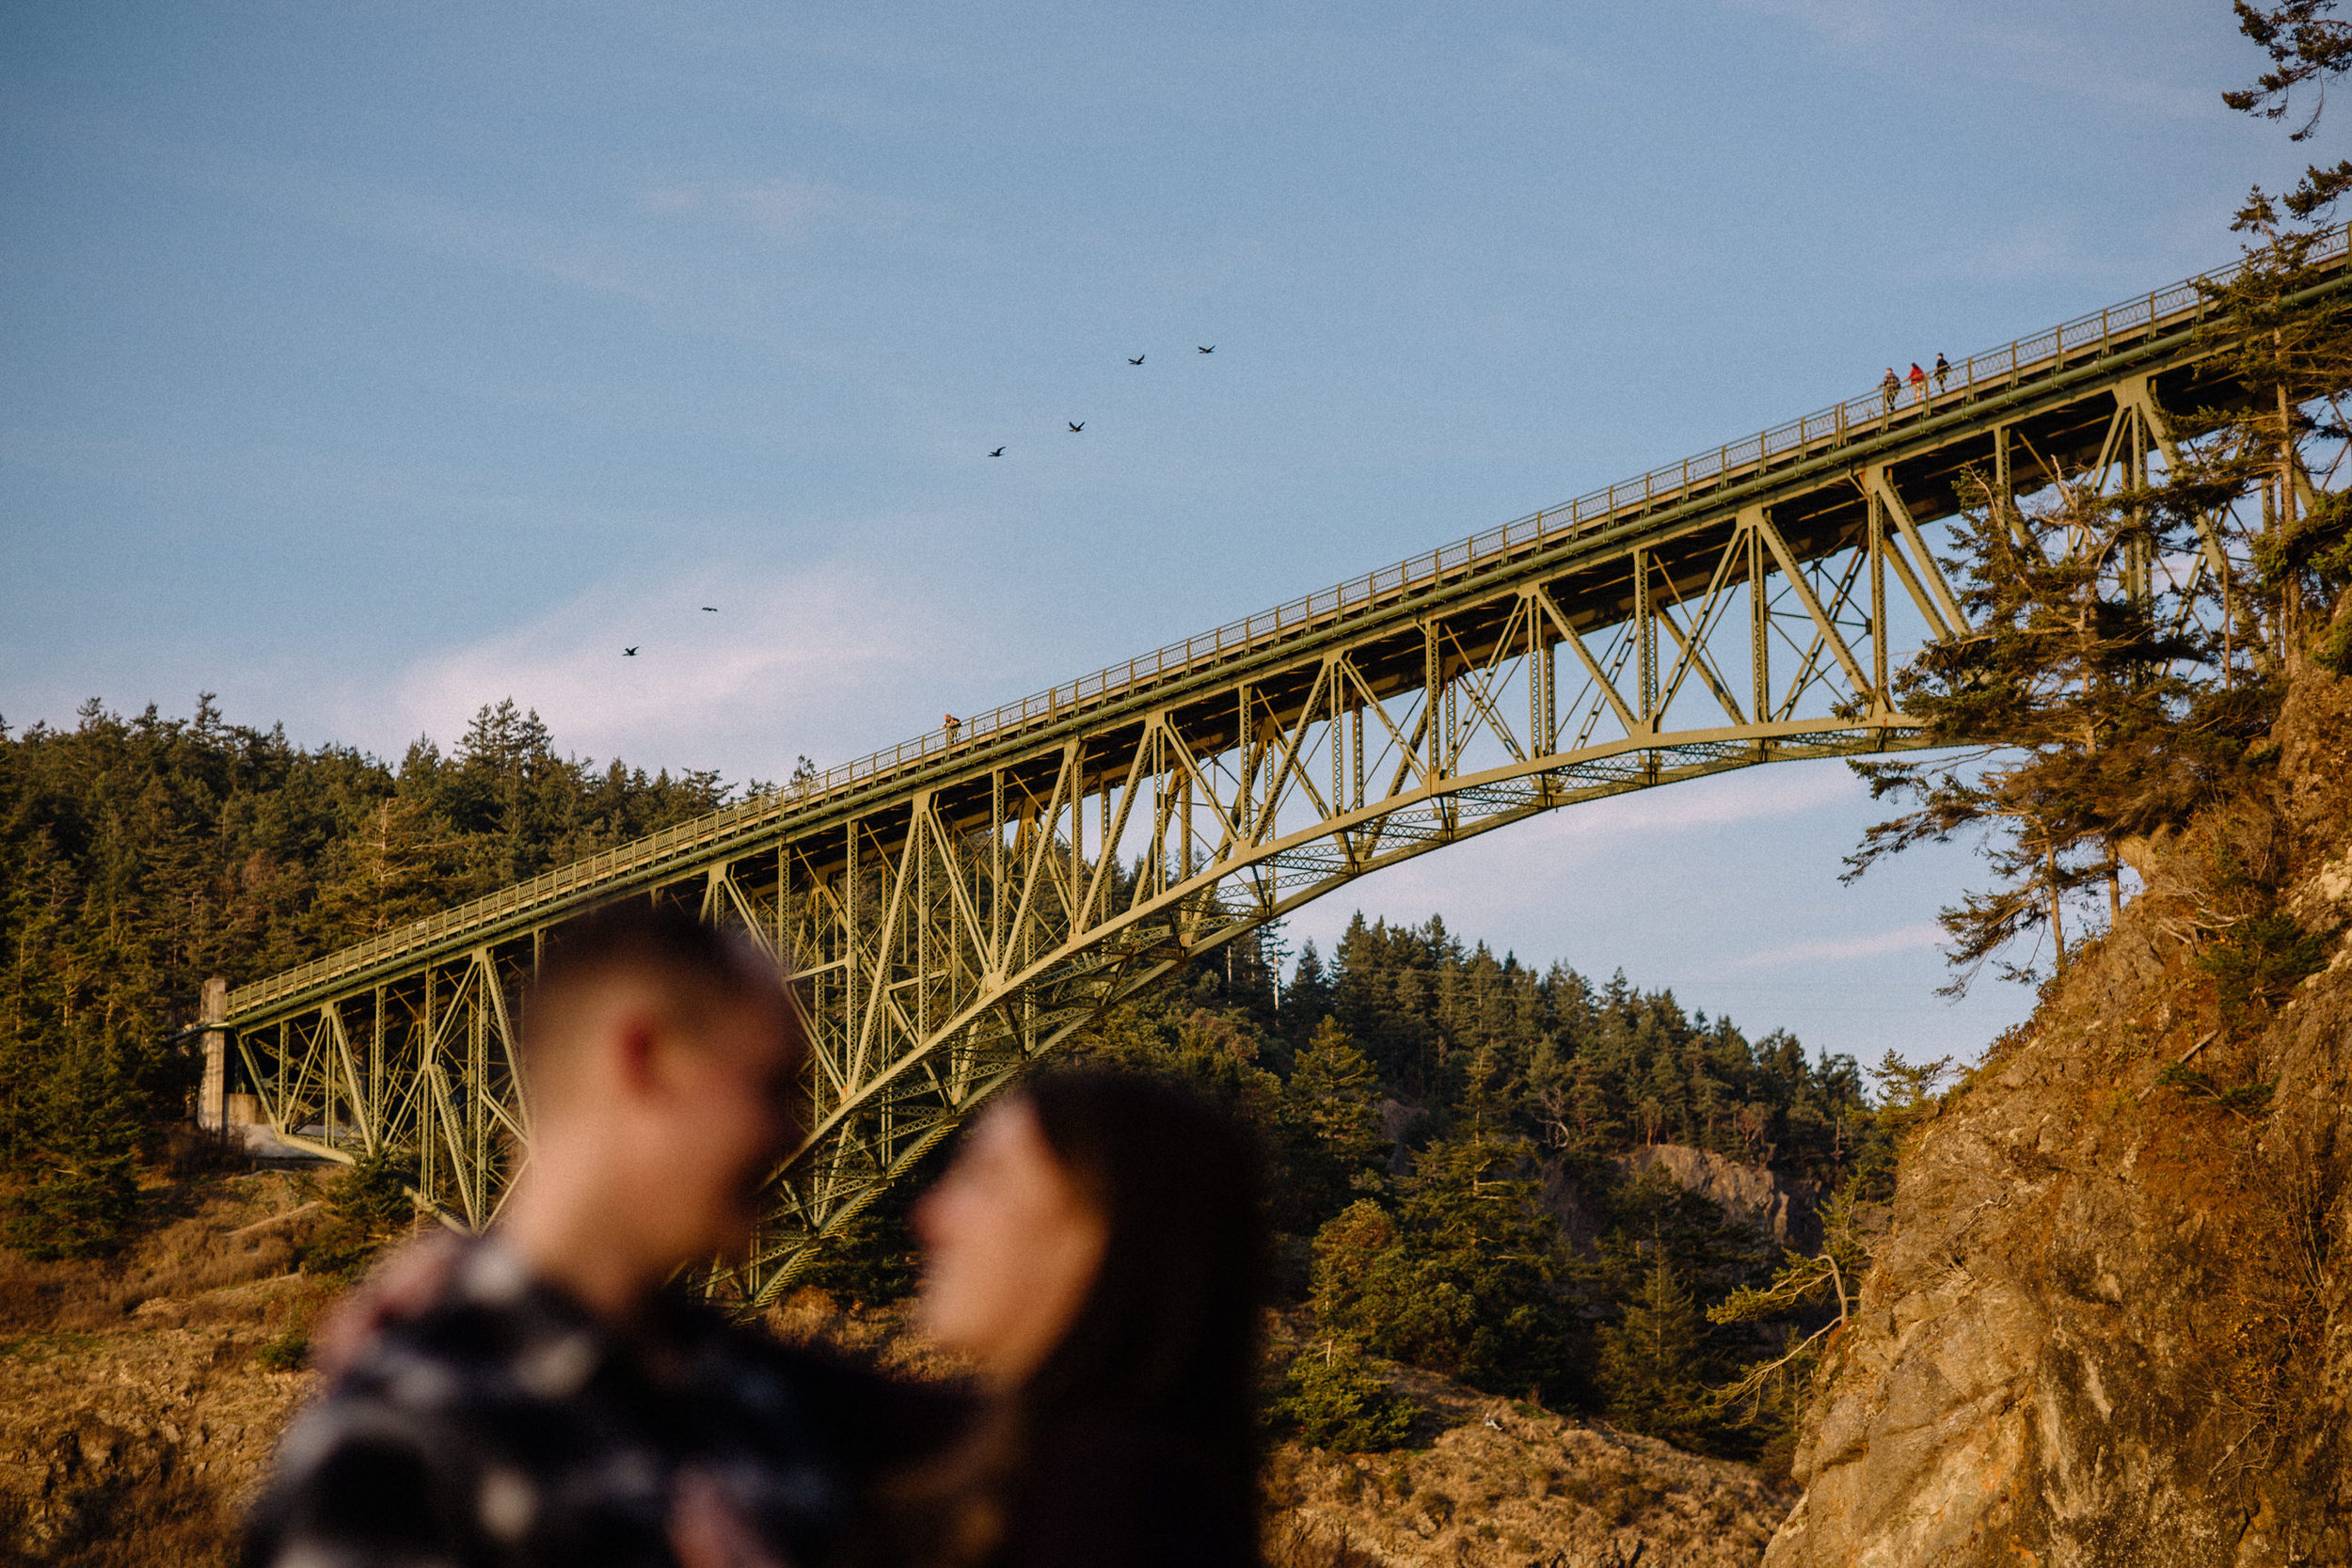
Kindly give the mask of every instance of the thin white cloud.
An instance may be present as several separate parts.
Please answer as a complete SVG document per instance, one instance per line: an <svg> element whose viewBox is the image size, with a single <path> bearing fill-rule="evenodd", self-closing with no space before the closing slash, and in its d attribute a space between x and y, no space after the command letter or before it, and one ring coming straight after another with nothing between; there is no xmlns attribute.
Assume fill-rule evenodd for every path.
<svg viewBox="0 0 2352 1568"><path fill-rule="evenodd" d="M565 750L644 764L716 767L731 778L781 778L803 752L829 766L930 728L939 671L950 661L962 673L990 658L990 628L930 600L922 587L852 566L828 565L753 578L712 569L649 584L604 585L513 629L419 660L401 673L382 705L354 694L346 728L383 731L387 706L405 736L426 734L448 745L481 706L507 698L538 712Z"/></svg>
<svg viewBox="0 0 2352 1568"><path fill-rule="evenodd" d="M2077 17L2074 37L2061 36L2026 24L1986 15L1980 0L1963 6L1922 0L1726 0L1731 8L1789 21L1814 32L1840 54L1888 73L1908 73L1924 66L1940 73L2002 80L2171 119L2219 114L2218 88L2206 82L2162 78L2119 66L2113 53L2102 48L2110 25L2125 24L2126 15L2119 8L2108 24Z"/></svg>
<svg viewBox="0 0 2352 1568"><path fill-rule="evenodd" d="M1935 247L1908 268L1916 276L2001 282L2053 277L2105 279L2117 271L2117 258L2088 227L2087 221L2066 214L2041 214L2015 220L1992 223L1962 242Z"/></svg>
<svg viewBox="0 0 2352 1568"><path fill-rule="evenodd" d="M1883 43L1887 33L1890 8L1872 0L1727 0L1731 8L1796 22L1842 47L1854 48Z"/></svg>
<svg viewBox="0 0 2352 1568"><path fill-rule="evenodd" d="M775 255L833 238L867 239L895 230L918 215L905 201L785 176L728 182L647 178L590 194L585 203L493 206L442 198L426 190L303 166L229 162L171 150L155 151L157 165L188 185L227 194L272 213L296 216L376 242L637 305L677 325L753 341L799 360L815 357L778 306L790 293Z"/></svg>
<svg viewBox="0 0 2352 1568"><path fill-rule="evenodd" d="M1742 970L1768 969L1845 962L1934 948L1947 939L1941 926L1931 923L1915 923L1878 933L1851 938L1813 940L1781 944L1747 955L1734 961L1733 968Z"/></svg>
<svg viewBox="0 0 2352 1568"><path fill-rule="evenodd" d="M613 295L660 309L677 308L693 289L692 274L682 275L674 259L592 226L553 222L523 211L485 208L360 180L279 170L234 172L220 179L265 205L291 207L338 228L446 258L559 282L582 292Z"/></svg>
<svg viewBox="0 0 2352 1568"><path fill-rule="evenodd" d="M871 232L897 227L907 219L912 210L905 203L820 182L787 179L748 182L687 181L647 187L640 198L644 208L657 214L713 221L745 228L766 240L787 245L803 244L823 231L850 230Z"/></svg>

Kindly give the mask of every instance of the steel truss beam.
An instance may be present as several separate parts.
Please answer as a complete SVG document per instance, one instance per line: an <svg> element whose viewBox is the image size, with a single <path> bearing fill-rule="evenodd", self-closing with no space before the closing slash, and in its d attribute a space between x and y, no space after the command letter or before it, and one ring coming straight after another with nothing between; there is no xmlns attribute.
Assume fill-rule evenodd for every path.
<svg viewBox="0 0 2352 1568"><path fill-rule="evenodd" d="M2174 455L2162 410L2222 401L2200 291L2187 284L1967 361L1950 386L1924 399L1853 403L1431 555L843 768L805 788L720 813L230 993L226 1023L246 1080L278 1134L340 1158L396 1147L417 1160L421 1189L466 1225L491 1219L528 1144L510 1014L548 929L594 902L622 895L681 900L790 960L814 1042L811 1138L784 1172L755 1257L736 1281L750 1301L771 1300L808 1256L995 1091L1113 1007L1263 924L1368 873L1565 805L1759 763L1903 750L1917 742L1887 687L1903 649L1969 630L1923 531L1991 484L1998 505L2065 472L2108 483L2144 482L2148 449ZM2222 570L2217 534L2193 570Z"/></svg>

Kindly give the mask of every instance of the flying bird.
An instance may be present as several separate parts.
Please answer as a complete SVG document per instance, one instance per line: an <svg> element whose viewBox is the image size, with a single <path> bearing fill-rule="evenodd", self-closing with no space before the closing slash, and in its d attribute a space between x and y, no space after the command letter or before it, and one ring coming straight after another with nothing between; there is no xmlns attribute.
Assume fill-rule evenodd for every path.
<svg viewBox="0 0 2352 1568"><path fill-rule="evenodd" d="M1084 421L1070 422L1068 430L1072 433L1079 433L1083 431L1084 427Z"/></svg>
<svg viewBox="0 0 2352 1568"><path fill-rule="evenodd" d="M1209 355L1215 352L1216 345L1208 345L1206 346L1197 346L1197 353L1203 355Z"/></svg>
<svg viewBox="0 0 2352 1568"><path fill-rule="evenodd" d="M986 455L993 457L1001 457L1004 453L1007 448L1000 446Z"/></svg>
<svg viewBox="0 0 2352 1568"><path fill-rule="evenodd" d="M635 657L638 652L638 645L626 646L624 650L625 657Z"/></svg>
<svg viewBox="0 0 2352 1568"><path fill-rule="evenodd" d="M709 606L704 606L700 609L706 612L717 612L717 607Z"/></svg>
<svg viewBox="0 0 2352 1568"><path fill-rule="evenodd" d="M1146 356L1138 356L1128 359L1128 363L1132 366L1140 366L1144 364Z"/></svg>

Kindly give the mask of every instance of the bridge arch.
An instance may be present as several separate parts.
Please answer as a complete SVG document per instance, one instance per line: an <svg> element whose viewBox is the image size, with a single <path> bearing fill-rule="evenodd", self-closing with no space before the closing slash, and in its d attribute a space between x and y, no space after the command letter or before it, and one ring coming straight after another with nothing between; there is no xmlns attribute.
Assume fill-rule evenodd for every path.
<svg viewBox="0 0 2352 1568"><path fill-rule="evenodd" d="M209 1017L208 1051L233 1062L278 1135L340 1159L395 1146L414 1154L422 1193L465 1224L488 1221L528 1145L509 1016L548 929L591 904L625 895L688 900L708 919L738 923L796 969L814 1042L812 1138L787 1170L740 1290L769 1300L819 1245L988 1097L1108 1009L1263 923L1373 871L1579 801L1773 761L1901 751L1921 741L1888 692L1904 648L1970 631L1924 531L1958 509L1972 475L2000 499L2040 487L2037 469L2130 477L2170 440L2162 411L2227 398L2195 280L1964 360L1928 396L1857 399L1239 622L230 991Z"/></svg>

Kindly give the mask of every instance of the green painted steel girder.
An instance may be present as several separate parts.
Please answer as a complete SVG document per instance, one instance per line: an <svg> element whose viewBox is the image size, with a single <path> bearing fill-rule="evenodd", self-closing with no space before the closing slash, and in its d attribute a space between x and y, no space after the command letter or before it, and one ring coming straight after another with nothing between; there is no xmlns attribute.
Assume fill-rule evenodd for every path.
<svg viewBox="0 0 2352 1568"><path fill-rule="evenodd" d="M513 1011L546 931L592 904L624 895L673 899L749 931L795 974L813 1036L811 1138L784 1171L755 1259L735 1280L749 1300L771 1299L818 1245L997 1089L1112 1007L1267 921L1371 871L1577 801L1775 760L1894 752L1918 744L1887 683L1909 648L1969 630L1921 530L1961 507L1965 476L2015 495L2062 475L2097 481L2171 445L2162 411L2229 400L2203 291L2194 279L1957 363L1945 387L1850 401L827 771L817 781L657 833L231 991L218 1025L278 1134L336 1157L393 1146L416 1157L421 1189L465 1224L491 1218L529 1136L513 1061ZM2317 290L2342 287L2346 247L2337 233Z"/></svg>

